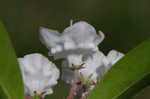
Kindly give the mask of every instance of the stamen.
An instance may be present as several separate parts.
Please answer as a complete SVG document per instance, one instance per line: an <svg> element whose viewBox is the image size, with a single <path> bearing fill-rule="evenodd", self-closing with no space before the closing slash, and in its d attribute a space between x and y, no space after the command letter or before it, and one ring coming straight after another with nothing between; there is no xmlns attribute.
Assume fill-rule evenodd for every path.
<svg viewBox="0 0 150 99"><path fill-rule="evenodd" d="M97 83L93 81L89 84L92 85L94 85L94 87Z"/></svg>
<svg viewBox="0 0 150 99"><path fill-rule="evenodd" d="M71 71L78 70L85 68L85 67L82 66L86 63L82 63L84 64L78 65L76 66L72 64L71 68L70 66L65 66L64 69L73 70Z"/></svg>
<svg viewBox="0 0 150 99"><path fill-rule="evenodd" d="M86 64L84 63L83 62L80 66L81 68L85 68L86 67L82 67Z"/></svg>

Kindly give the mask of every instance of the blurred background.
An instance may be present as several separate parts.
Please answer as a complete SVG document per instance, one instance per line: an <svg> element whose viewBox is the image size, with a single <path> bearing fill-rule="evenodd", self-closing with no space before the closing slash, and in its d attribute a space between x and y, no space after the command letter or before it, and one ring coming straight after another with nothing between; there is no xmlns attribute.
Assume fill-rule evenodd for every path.
<svg viewBox="0 0 150 99"><path fill-rule="evenodd" d="M109 50L114 49L126 53L133 48L143 41L150 37L150 0L0 0L0 19L4 24L9 34L18 57L20 57L26 54L38 52L47 55L47 49L43 46L39 40L39 30L38 32L40 26L44 26L53 29L55 29L61 32L69 25L70 19L74 19L74 22L82 20L87 22L91 24L95 27L97 31L100 30L104 32L106 36L105 40L101 43L100 48L103 52L107 53ZM148 91L142 91L141 95L146 97L142 98L137 99L150 99L146 94L144 93Z"/></svg>

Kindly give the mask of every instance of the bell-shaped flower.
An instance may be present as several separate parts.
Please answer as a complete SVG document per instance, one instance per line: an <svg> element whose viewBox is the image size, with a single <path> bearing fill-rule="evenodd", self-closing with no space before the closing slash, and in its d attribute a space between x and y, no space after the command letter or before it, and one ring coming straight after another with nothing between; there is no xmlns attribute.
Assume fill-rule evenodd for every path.
<svg viewBox="0 0 150 99"><path fill-rule="evenodd" d="M56 58L64 58L71 54L77 54L88 55L93 53L97 51L98 49L98 44L101 43L104 38L104 34L100 31L97 33L94 27L87 23L88 22L80 21L68 27L64 30L62 34L61 35L58 31L49 29L42 27L40 28L41 40L47 47L50 51L49 50L49 55L51 55L55 57Z"/></svg>
<svg viewBox="0 0 150 99"><path fill-rule="evenodd" d="M26 55L22 58L18 58L18 61L20 65L20 68L22 73L24 84L25 90L25 94L26 96L30 96L41 95L39 96L43 97L48 94L52 94L53 93L53 89L52 89L57 83L57 81L59 77L60 73L57 67L50 61L44 56L40 54L36 53L32 54Z"/></svg>

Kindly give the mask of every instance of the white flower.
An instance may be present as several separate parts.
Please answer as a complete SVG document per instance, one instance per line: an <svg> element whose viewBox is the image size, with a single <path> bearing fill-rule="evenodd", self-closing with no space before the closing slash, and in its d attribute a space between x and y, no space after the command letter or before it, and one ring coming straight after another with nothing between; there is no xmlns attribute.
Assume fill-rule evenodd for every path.
<svg viewBox="0 0 150 99"><path fill-rule="evenodd" d="M18 58L18 59L22 73L23 79L24 80L25 92L26 95L34 96L36 91L37 94L43 94L43 96L44 96L48 94L52 94L53 92L52 87L57 84L57 81L59 77L60 72L59 71L56 66L45 57L43 55L36 53L35 54L31 54L27 55L22 58Z"/></svg>
<svg viewBox="0 0 150 99"><path fill-rule="evenodd" d="M82 96L85 96L89 91L93 89L95 85L104 75L113 65L114 64L124 56L125 55L121 53L114 50L113 50L109 52L107 56L105 56L102 52L98 51L93 54L91 54L93 55L84 59L83 55L69 55L66 60L65 59L62 65L63 70L62 71L62 79L67 83L68 83L72 85L73 82L73 86L76 86L75 83L76 82L82 81L85 82L84 79L89 81L86 83L88 84L85 92L82 93ZM72 70L71 67L76 66L81 66L79 65L83 64L83 67L79 69L75 70ZM95 84L91 84L91 83L95 83ZM68 67L70 68L65 68ZM82 73L82 77L81 75Z"/></svg>
<svg viewBox="0 0 150 99"><path fill-rule="evenodd" d="M106 57L100 50L99 52L98 46L103 40L105 36L102 32L100 32L96 33L96 31L94 27L87 23L82 21L80 21L66 28L62 34L54 30L49 29L41 27L40 32L41 36L41 40L47 47L50 51L49 50L49 55L54 56L55 59L61 58L65 59L62 64L62 78L64 81L72 86L69 96L70 97L74 96L76 93L81 92L81 95L84 96L92 89L93 89L95 85L93 84L100 80L107 71L120 59L125 55L121 53L114 50L110 51Z"/></svg>
<svg viewBox="0 0 150 99"><path fill-rule="evenodd" d="M74 71L72 71L68 69L64 69L64 67L68 66L70 67L74 66L78 66L84 63L84 65L82 69L78 70L78 72L81 72L84 76L88 77L91 74L93 74L92 78L95 82L98 78L99 79L103 76L105 72L107 72L109 68L124 56L124 54L114 50L111 50L106 57L102 52L98 51L94 53L94 54L89 57L83 57L83 55L75 55L77 54L73 55L68 55L67 59L63 61L62 66L63 70L62 79L68 83L74 79L74 77L70 75L74 75Z"/></svg>
<svg viewBox="0 0 150 99"><path fill-rule="evenodd" d="M98 78L102 76L106 70L105 69L105 64L107 63L104 63L109 61L105 61L106 59L106 58L102 52L98 51L91 56L86 59L86 58L81 55L69 55L66 60L65 59L62 65L63 70L61 71L63 71L62 74L62 79L67 83L71 83L72 80L77 79L74 77L77 77L77 74L79 79L80 73L84 74L82 75L86 77L87 77L92 74L92 78L91 79L96 82ZM79 72L75 72L71 70L67 69L65 69L66 66L70 66L71 69L71 66L81 66L79 65L83 64L83 68L78 70L77 71Z"/></svg>
<svg viewBox="0 0 150 99"><path fill-rule="evenodd" d="M62 34L61 35L58 31L45 28L42 27L40 28L41 40L47 47L50 50L49 55L51 55L55 57L56 58L64 58L70 54L79 54L88 55L93 53L97 51L98 49L98 45L104 38L104 34L101 32L99 31L97 34L95 28L89 24L83 21L80 21L66 28Z"/></svg>

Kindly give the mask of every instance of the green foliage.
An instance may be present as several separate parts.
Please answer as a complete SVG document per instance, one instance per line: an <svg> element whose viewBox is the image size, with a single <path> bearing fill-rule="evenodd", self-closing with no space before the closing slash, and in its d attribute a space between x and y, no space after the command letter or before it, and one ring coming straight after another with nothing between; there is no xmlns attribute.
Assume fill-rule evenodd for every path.
<svg viewBox="0 0 150 99"><path fill-rule="evenodd" d="M8 37L8 35L3 25L0 22L0 89L1 87L0 92L0 99L7 99L6 97L7 95L8 99L24 99L24 95L23 86L22 80L20 72L16 58L14 50L12 47L11 43Z"/></svg>
<svg viewBox="0 0 150 99"><path fill-rule="evenodd" d="M129 52L123 59L116 64L115 65L104 77L92 92L89 98L90 99L128 99L137 92L146 86L150 83L150 39L148 39L137 47Z"/></svg>
<svg viewBox="0 0 150 99"><path fill-rule="evenodd" d="M8 99L8 97L6 95L3 91L1 87L0 88L0 99Z"/></svg>

